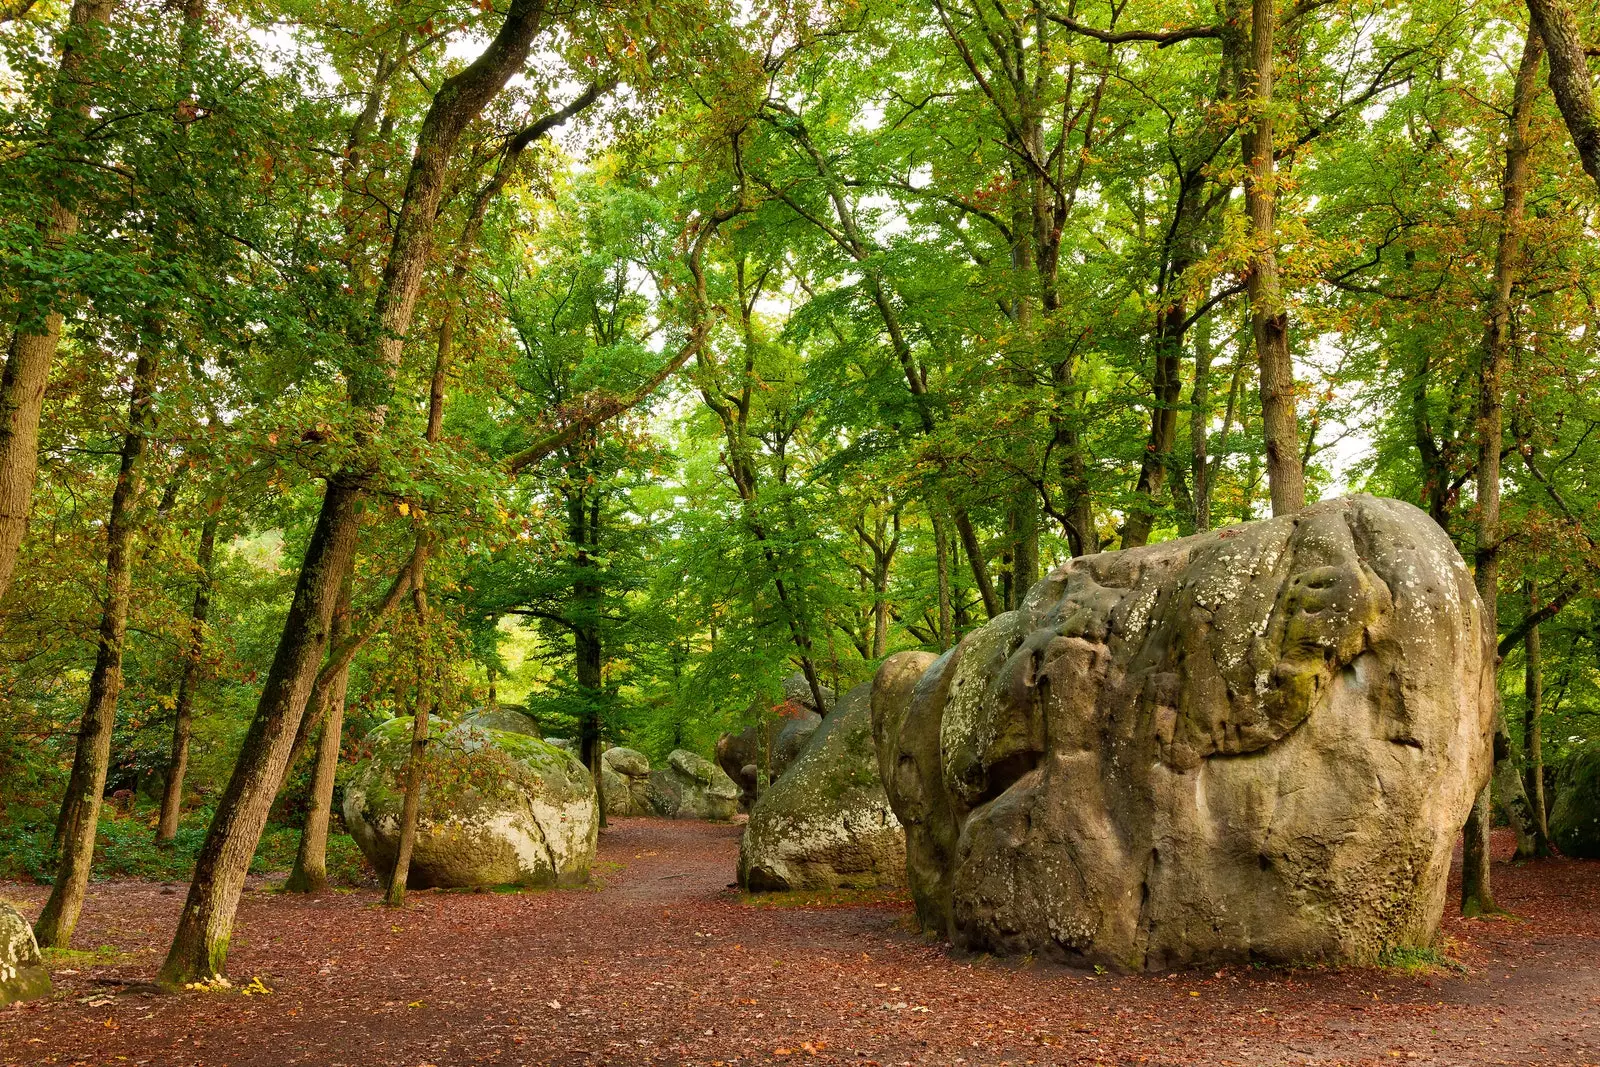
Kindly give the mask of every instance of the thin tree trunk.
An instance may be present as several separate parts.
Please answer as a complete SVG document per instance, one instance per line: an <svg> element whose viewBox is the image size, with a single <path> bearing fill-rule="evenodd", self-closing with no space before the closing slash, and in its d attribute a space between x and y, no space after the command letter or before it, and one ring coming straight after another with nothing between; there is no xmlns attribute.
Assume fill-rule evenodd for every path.
<svg viewBox="0 0 1600 1067"><path fill-rule="evenodd" d="M1600 186L1600 125L1596 119L1593 91L1585 47L1574 11L1564 0L1527 0L1531 22L1548 53L1550 66L1549 83L1586 173Z"/></svg>
<svg viewBox="0 0 1600 1067"><path fill-rule="evenodd" d="M938 594L939 648L941 652L947 651L952 644L951 590L948 535L943 519L936 508L930 510L934 530Z"/></svg>
<svg viewBox="0 0 1600 1067"><path fill-rule="evenodd" d="M1542 739L1543 685L1541 640L1539 626L1530 627L1525 640L1525 674L1524 683L1526 702L1523 729L1523 743L1525 767L1525 784L1536 828L1536 842L1532 855L1543 858L1550 854L1547 816L1543 776ZM1534 610L1537 593L1536 583L1530 582L1526 584L1530 611Z"/></svg>
<svg viewBox="0 0 1600 1067"><path fill-rule="evenodd" d="M293 868L284 888L291 892L318 893L327 886L326 851L334 790L342 743L343 718L347 692L349 668L347 664L338 670L327 686L315 688L312 699L326 706L320 711L323 723L309 790L308 804ZM330 644L336 646L347 638L351 627L352 598L351 579L346 575L330 625Z"/></svg>
<svg viewBox="0 0 1600 1067"><path fill-rule="evenodd" d="M19 296L4 369L0 376L0 602L7 596L31 507L31 495L36 481L39 426L46 384L61 338L63 319L61 305L66 297L58 277L36 277L15 288ZM90 81L85 72L101 48L114 4L111 0L74 0L52 96L52 111L45 137L62 155L77 155L91 107ZM47 203L36 227L36 250L48 256L60 252L78 230L79 212L69 176L61 175L55 198Z"/></svg>
<svg viewBox="0 0 1600 1067"><path fill-rule="evenodd" d="M1252 81L1247 94L1255 123L1244 139L1246 151L1245 193L1252 234L1252 252L1247 281L1258 366L1263 432L1270 495L1273 515L1295 514L1305 507L1304 473L1301 463L1293 367L1288 345L1288 318L1277 258L1276 210L1277 188L1275 175L1273 102L1275 55L1275 10L1273 0L1252 0Z"/></svg>
<svg viewBox="0 0 1600 1067"><path fill-rule="evenodd" d="M294 599L253 721L197 862L191 888L159 980L169 986L221 976L240 892L322 660L334 605L354 552L365 473L357 469L329 479L316 529L304 557ZM374 357L351 371L351 402L368 420L359 438L381 432L432 243L432 234L449 162L462 132L522 66L543 21L543 0L514 0L498 34L476 61L443 82L423 123L373 310L370 344Z"/></svg>
<svg viewBox="0 0 1600 1067"><path fill-rule="evenodd" d="M191 630L176 702L172 741L156 837L158 845L174 841L179 822L188 757L194 699L201 680L205 634L213 577L213 558L218 519L214 514L204 521L196 556L198 578L191 614Z"/></svg>
<svg viewBox="0 0 1600 1067"><path fill-rule="evenodd" d="M993 619L1003 612L1003 608L993 586L975 530L965 509L956 509L953 516L957 531L968 558L977 588L988 618Z"/></svg>
<svg viewBox="0 0 1600 1067"><path fill-rule="evenodd" d="M422 673L419 669L410 745L407 759L403 801L395 861L387 881L385 905L397 907L403 905L418 822L428 740L430 711L435 695L426 691ZM417 573L412 587L413 603L418 620L424 631L422 640L426 641L428 606L422 574Z"/></svg>
<svg viewBox="0 0 1600 1067"><path fill-rule="evenodd" d="M1015 609L1021 606L1028 592L1039 579L1038 499L1030 487L1021 486L1009 510L1012 561L1011 570L1012 585L1008 608Z"/></svg>
<svg viewBox="0 0 1600 1067"><path fill-rule="evenodd" d="M66 947L70 942L87 889L110 754L118 698L122 685L122 660L130 599L135 510L140 488L139 460L143 454L158 363L156 344L144 344L139 352L131 394L128 429L124 436L119 470L108 517L105 591L95 665L90 679L88 701L80 726L74 762L59 821L61 855L52 890L36 924L35 934L42 947Z"/></svg>
<svg viewBox="0 0 1600 1067"><path fill-rule="evenodd" d="M1527 135L1541 51L1540 37L1530 29L1517 74L1502 186L1503 212L1496 259L1494 283L1480 355L1477 426L1478 462L1475 580L1490 634L1498 638L1498 590L1500 487L1500 459L1503 442L1502 411L1502 377L1512 292L1520 264L1521 231L1528 180ZM1468 916L1498 911L1492 894L1489 842L1491 802L1490 784L1485 785L1465 826L1462 912ZM1498 687L1494 687L1494 736L1490 739L1491 755L1497 778L1516 781L1516 792L1522 792L1516 775L1502 775L1502 764L1510 759L1509 744L1500 744L1504 729ZM1514 796L1502 795L1504 801L1516 817Z"/></svg>

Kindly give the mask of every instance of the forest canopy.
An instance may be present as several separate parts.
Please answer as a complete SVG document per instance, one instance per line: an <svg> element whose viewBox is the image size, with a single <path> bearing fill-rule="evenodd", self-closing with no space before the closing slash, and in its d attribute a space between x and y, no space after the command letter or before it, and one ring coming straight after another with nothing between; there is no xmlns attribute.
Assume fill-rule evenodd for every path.
<svg viewBox="0 0 1600 1067"><path fill-rule="evenodd" d="M1505 778L1542 808L1543 771L1600 738L1600 433L1596 134L1583 39L1599 40L1588 8L1433 0L836 2L766 4L230 0L6 0L0 7L0 340L0 847L7 875L79 883L116 851L129 804L219 885L220 900L190 898L167 977L218 970L243 869L225 845L302 824L319 748L354 756L372 728L398 716L449 722L486 705L515 705L594 762L602 747L700 751L763 716L798 671L819 708L907 648L940 652L1021 599L1055 563L1260 518L1348 491L1393 496L1426 510L1472 563L1500 643ZM82 886L40 920L66 942Z"/></svg>

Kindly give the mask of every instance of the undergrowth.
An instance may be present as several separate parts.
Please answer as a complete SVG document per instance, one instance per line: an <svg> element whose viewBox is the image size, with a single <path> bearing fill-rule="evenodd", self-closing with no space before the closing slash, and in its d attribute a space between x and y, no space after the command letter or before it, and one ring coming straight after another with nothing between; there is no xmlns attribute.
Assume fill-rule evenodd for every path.
<svg viewBox="0 0 1600 1067"><path fill-rule="evenodd" d="M141 878L162 881L186 881L192 873L195 857L203 842L212 814L211 809L198 809L185 814L171 845L158 845L155 840L156 809L140 807L125 812L107 804L100 816L92 875L96 878ZM51 883L54 868L53 823L41 819L0 823L0 879ZM268 825L249 868L254 874L285 873L292 868L299 840L299 829L280 825ZM352 839L346 834L330 832L327 847L327 866L330 883L337 885L370 885L374 876Z"/></svg>

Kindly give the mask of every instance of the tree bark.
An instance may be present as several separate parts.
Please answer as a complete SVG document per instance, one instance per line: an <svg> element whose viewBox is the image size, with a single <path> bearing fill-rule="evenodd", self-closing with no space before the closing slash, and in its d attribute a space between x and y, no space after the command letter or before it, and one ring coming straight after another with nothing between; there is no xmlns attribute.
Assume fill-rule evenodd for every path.
<svg viewBox="0 0 1600 1067"><path fill-rule="evenodd" d="M353 556L366 473L359 467L329 478L316 528L304 557L294 599L250 729L197 861L191 888L159 980L169 986L221 976L240 892L325 651L334 603ZM450 159L462 132L523 65L543 21L543 0L515 0L494 39L474 62L442 83L424 120L373 309L371 329L362 341L375 357L350 370L351 403L368 421L359 439L381 432L432 243L433 229Z"/></svg>
<svg viewBox="0 0 1600 1067"><path fill-rule="evenodd" d="M1526 142L1541 48L1539 35L1529 30L1516 79L1502 186L1503 206L1493 285L1479 361L1477 428L1478 453L1475 581L1491 635L1498 636L1498 590L1500 487L1500 459L1503 442L1502 379L1511 296L1520 263L1521 232L1528 179ZM1485 784L1464 830L1462 913L1470 916L1498 911L1493 897L1489 853L1491 786ZM1509 777L1520 794L1520 779L1501 773L1503 764L1510 759L1509 744L1500 742L1504 731L1498 685L1494 687L1494 735L1490 740L1495 775L1504 785ZM1503 802L1516 814L1514 796L1502 795Z"/></svg>
<svg viewBox="0 0 1600 1067"><path fill-rule="evenodd" d="M1252 253L1247 278L1257 362L1269 491L1274 515L1296 514L1305 507L1305 484L1300 452L1293 366L1288 343L1288 315L1277 261L1276 206L1277 194L1274 155L1275 10L1273 0L1252 0L1251 78L1246 94L1255 122L1243 139L1246 157L1245 195L1252 236Z"/></svg>
<svg viewBox="0 0 1600 1067"><path fill-rule="evenodd" d="M21 285L4 370L0 375L0 602L7 596L31 507L31 495L36 481L39 426L45 390L62 333L62 306L68 296L58 276L28 276ZM91 94L86 68L97 58L114 5L113 0L74 0L51 100L52 112L44 139L66 155L77 155L77 142L90 118ZM70 176L64 172L36 227L36 250L48 255L61 251L79 229L79 211Z"/></svg>
<svg viewBox="0 0 1600 1067"><path fill-rule="evenodd" d="M88 701L80 726L74 762L58 824L61 851L52 891L35 925L35 936L42 947L68 947L87 889L108 768L117 703L123 681L122 662L130 599L135 514L140 488L139 463L144 451L158 369L157 344L145 343L138 354L131 392L128 427L123 439L119 469L107 523L106 579L95 666L89 682Z"/></svg>
<svg viewBox="0 0 1600 1067"><path fill-rule="evenodd" d="M394 908L403 905L419 815L429 733L430 713L436 694L427 692L424 682L424 671L419 669L410 745L406 764L404 790L396 856L387 880L385 904ZM420 640L425 643L428 606L423 578L419 568L412 586L413 605L422 631Z"/></svg>
<svg viewBox="0 0 1600 1067"><path fill-rule="evenodd" d="M931 508L930 513L934 530L938 595L938 640L940 653L947 651L951 646L953 636L952 632L951 591L948 533L943 519L936 508Z"/></svg>
<svg viewBox="0 0 1600 1067"><path fill-rule="evenodd" d="M190 635L174 711L174 728L156 837L158 845L174 841L181 812L191 730L193 704L201 679L206 626L213 580L213 558L218 519L213 514L204 521L196 554L197 582L191 614Z"/></svg>
<svg viewBox="0 0 1600 1067"><path fill-rule="evenodd" d="M1543 686L1541 638L1538 625L1531 627L1525 639L1525 669L1524 686L1526 702L1523 727L1523 737L1525 790L1528 795L1536 829L1533 856L1543 858L1550 855L1547 815L1543 775L1542 741ZM1526 586L1531 611L1537 595L1537 583L1529 582Z"/></svg>
<svg viewBox="0 0 1600 1067"><path fill-rule="evenodd" d="M1531 22L1549 55L1549 83L1586 173L1600 186L1600 125L1596 119L1591 78L1586 58L1587 54L1573 9L1563 0L1527 0Z"/></svg>
<svg viewBox="0 0 1600 1067"><path fill-rule="evenodd" d="M293 868L284 888L292 892L315 893L323 891L327 886L326 851L334 790L342 743L342 733L349 669L347 664L339 668L327 686L314 689L313 699L325 706L320 709L323 722L309 791L308 804ZM351 627L352 597L350 577L346 575L330 625L330 644L336 646L347 637Z"/></svg>

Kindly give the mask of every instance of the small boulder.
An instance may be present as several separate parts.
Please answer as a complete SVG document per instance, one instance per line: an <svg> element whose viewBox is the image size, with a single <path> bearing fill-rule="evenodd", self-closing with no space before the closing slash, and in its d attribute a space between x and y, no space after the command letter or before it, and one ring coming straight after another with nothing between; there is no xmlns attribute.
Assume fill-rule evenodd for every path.
<svg viewBox="0 0 1600 1067"><path fill-rule="evenodd" d="M1550 835L1557 847L1564 855L1575 858L1600 859L1600 746L1590 745L1576 751L1562 763L1557 773L1555 800L1549 815Z"/></svg>
<svg viewBox="0 0 1600 1067"><path fill-rule="evenodd" d="M852 689L820 725L797 760L755 803L741 845L738 882L751 891L813 890L905 885L905 833L892 811L880 777L872 731L871 682Z"/></svg>
<svg viewBox="0 0 1600 1067"><path fill-rule="evenodd" d="M523 733L462 723L443 727L430 739L415 841L407 884L413 888L514 884L530 886L571 885L585 883L596 849L598 810L591 776L575 757L552 744ZM392 869L398 844L404 777L412 720L407 716L384 723L367 735L373 754L355 767L344 792L343 812L349 832L380 875Z"/></svg>
<svg viewBox="0 0 1600 1067"><path fill-rule="evenodd" d="M714 763L680 748L669 754L667 767L650 771L650 804L655 811L673 818L696 818L720 821L731 819L738 809L739 787Z"/></svg>
<svg viewBox="0 0 1600 1067"><path fill-rule="evenodd" d="M0 1006L47 996L52 992L51 980L42 960L30 923L11 905L0 900Z"/></svg>
<svg viewBox="0 0 1600 1067"><path fill-rule="evenodd" d="M788 700L771 708L765 721L736 734L728 733L719 738L715 749L716 763L741 789L740 807L748 811L761 793L763 773L768 771L768 752L770 748L770 782L782 776L804 748L824 719L808 706Z"/></svg>
<svg viewBox="0 0 1600 1067"><path fill-rule="evenodd" d="M642 753L629 748L613 747L602 754L602 772L607 816L649 815L655 812L651 801L650 778L651 769L648 758Z"/></svg>

